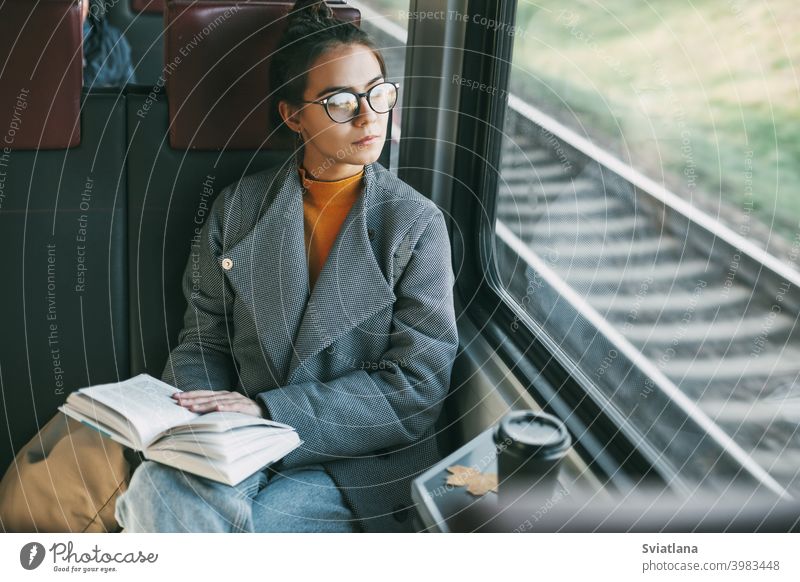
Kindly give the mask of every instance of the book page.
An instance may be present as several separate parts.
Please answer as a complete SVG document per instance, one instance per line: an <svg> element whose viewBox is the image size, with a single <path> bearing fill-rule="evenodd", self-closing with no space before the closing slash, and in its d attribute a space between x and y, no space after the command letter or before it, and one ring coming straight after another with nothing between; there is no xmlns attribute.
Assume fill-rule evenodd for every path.
<svg viewBox="0 0 800 582"><path fill-rule="evenodd" d="M287 431L278 435L271 445L235 460L231 462L216 461L203 455L177 450L145 450L145 457L210 479L231 485L236 485L250 475L283 457L304 443L294 431Z"/></svg>
<svg viewBox="0 0 800 582"><path fill-rule="evenodd" d="M240 428L225 432L197 432L193 434L185 434L173 435L168 438L160 439L148 448L146 452L174 450L189 452L210 458L218 461L231 462L244 456L272 447L277 443L298 438L297 432L289 430L272 430L257 426Z"/></svg>
<svg viewBox="0 0 800 582"><path fill-rule="evenodd" d="M173 426L186 423L200 416L179 405L170 395L180 390L145 374L141 374L123 382L100 385L80 389L80 392L124 415L137 432L144 448L163 432Z"/></svg>
<svg viewBox="0 0 800 582"><path fill-rule="evenodd" d="M138 448L136 444L131 442L123 435L112 429L109 433L103 430L96 425L96 419L84 415L79 411L63 406L59 406L58 410L74 419L79 421L102 435L130 448L134 449Z"/></svg>
<svg viewBox="0 0 800 582"><path fill-rule="evenodd" d="M75 391L69 395L63 408L65 413L83 422L89 420L95 429L105 433L114 433L125 438L136 441L138 438L129 421L121 414L102 403L92 399L79 391Z"/></svg>
<svg viewBox="0 0 800 582"><path fill-rule="evenodd" d="M199 416L184 425L172 427L168 432L170 434L199 431L222 432L237 428L248 426L261 426L273 428L281 430L295 430L289 425L259 417L238 412L226 411L213 411Z"/></svg>

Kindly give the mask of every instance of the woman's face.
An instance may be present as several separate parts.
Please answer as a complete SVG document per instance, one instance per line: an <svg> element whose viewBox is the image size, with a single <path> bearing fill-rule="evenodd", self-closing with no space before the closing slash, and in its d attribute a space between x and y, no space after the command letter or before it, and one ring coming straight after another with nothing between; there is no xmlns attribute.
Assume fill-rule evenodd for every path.
<svg viewBox="0 0 800 582"><path fill-rule="evenodd" d="M367 104L366 97L361 97L359 115L346 123L337 123L330 118L321 104L304 104L296 108L283 101L279 104L280 113L291 129L301 132L305 145L303 166L317 178L325 180L336 180L359 173L363 166L377 160L383 148L389 113L378 114ZM384 80L378 60L370 49L362 45L340 45L320 56L308 72L304 101L318 101L344 88L361 94ZM370 144L355 143L368 136L378 136Z"/></svg>

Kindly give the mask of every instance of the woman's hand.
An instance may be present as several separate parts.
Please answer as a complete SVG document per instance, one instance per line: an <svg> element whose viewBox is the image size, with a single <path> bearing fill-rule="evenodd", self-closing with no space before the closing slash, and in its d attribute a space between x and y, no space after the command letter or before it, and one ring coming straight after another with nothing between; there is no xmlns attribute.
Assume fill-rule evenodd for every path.
<svg viewBox="0 0 800 582"><path fill-rule="evenodd" d="M261 406L253 400L237 392L225 391L198 390L185 392L176 392L172 396L178 404L194 412L201 414L215 411L238 412L263 418L264 416Z"/></svg>

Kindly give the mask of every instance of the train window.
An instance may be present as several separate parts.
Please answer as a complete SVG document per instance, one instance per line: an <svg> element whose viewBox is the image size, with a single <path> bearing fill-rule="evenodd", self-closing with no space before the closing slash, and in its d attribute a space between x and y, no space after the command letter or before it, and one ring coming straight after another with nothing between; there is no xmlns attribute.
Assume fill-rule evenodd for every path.
<svg viewBox="0 0 800 582"><path fill-rule="evenodd" d="M787 44L794 10L792 2L773 2L768 8L737 1L723 4L651 3L617 0L600 4L569 0L517 3L510 80L499 93L507 101L495 212L495 252L498 274L516 313L510 334L523 324L548 338L594 398L663 463L707 483L725 471L753 476L775 490L800 492L800 432L798 428L800 345L796 328L799 305L800 199L795 194L800 184L797 87L791 66L798 45ZM715 442L705 453L701 442Z"/></svg>
<svg viewBox="0 0 800 582"><path fill-rule="evenodd" d="M398 93L398 103L403 104L404 84L402 78L405 73L405 62L408 22L409 0L374 0L368 4L357 1L347 3L360 10L362 17L362 28L375 38L380 48L385 61L390 80L400 82L400 87ZM392 147L390 151L389 169L396 172L398 167L399 145L403 112L401 107L396 107L392 112L392 122L391 135Z"/></svg>

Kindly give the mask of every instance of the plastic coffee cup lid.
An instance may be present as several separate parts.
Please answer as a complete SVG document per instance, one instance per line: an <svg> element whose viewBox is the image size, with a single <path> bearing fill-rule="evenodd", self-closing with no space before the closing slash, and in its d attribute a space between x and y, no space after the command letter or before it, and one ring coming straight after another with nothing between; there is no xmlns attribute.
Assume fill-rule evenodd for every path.
<svg viewBox="0 0 800 582"><path fill-rule="evenodd" d="M496 437L498 444L506 441L507 446L523 449L531 453L537 450L541 455L564 454L571 444L571 438L563 423L552 415L531 410L511 412L503 418L497 431Z"/></svg>

